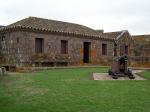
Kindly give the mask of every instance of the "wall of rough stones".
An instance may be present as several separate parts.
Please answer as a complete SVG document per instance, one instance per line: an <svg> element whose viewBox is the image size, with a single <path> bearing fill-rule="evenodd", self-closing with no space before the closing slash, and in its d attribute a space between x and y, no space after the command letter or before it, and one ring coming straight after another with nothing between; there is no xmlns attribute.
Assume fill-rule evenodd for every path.
<svg viewBox="0 0 150 112"><path fill-rule="evenodd" d="M106 40L92 38L84 37L67 36L45 33L26 32L24 31L18 31L14 32L2 34L1 35L5 36L5 38L1 43L1 52L5 59L4 58L5 62L6 65L23 66L28 66L32 65L33 62L39 63L46 62L54 62L52 63L59 62L67 62L71 65L84 65L83 62L83 43L86 42L91 42L90 59L90 63L87 65L94 64L99 64L108 63L107 59L111 59L113 56L114 48L113 50L114 44L114 42ZM35 38L43 38L44 40L44 53L40 54L35 54ZM66 55L61 54L61 40L68 40L68 54ZM103 43L107 44L107 56L103 56L102 53L102 45Z"/></svg>
<svg viewBox="0 0 150 112"><path fill-rule="evenodd" d="M120 52L120 46L126 45L129 46L129 52L128 56L129 60L128 61L130 66L143 67L150 67L150 50L149 41L143 37L142 36L138 38L139 40L136 39L136 42L134 38L136 37L132 37L127 33L125 33L122 38L119 39L117 43L118 43L117 52L118 50L118 56ZM143 48L139 47L142 46L143 46ZM139 54L137 57L137 53Z"/></svg>
<svg viewBox="0 0 150 112"><path fill-rule="evenodd" d="M126 32L119 40L118 38L117 45L117 53L119 57L120 55L121 50L120 52L121 49L119 48L122 46L123 47L128 46L128 56L134 56L134 47L133 40L129 33Z"/></svg>

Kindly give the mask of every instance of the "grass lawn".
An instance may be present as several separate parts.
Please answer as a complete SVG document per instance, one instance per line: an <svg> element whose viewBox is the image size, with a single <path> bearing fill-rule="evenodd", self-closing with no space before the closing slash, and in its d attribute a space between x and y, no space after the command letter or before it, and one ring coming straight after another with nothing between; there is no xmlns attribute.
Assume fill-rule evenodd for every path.
<svg viewBox="0 0 150 112"><path fill-rule="evenodd" d="M105 72L108 70L105 68L79 68L77 69L55 69L35 72L33 73L18 74L10 75L0 78L0 112L150 112L150 71L140 74L144 77L148 79L144 81L94 81L90 79L91 72Z"/></svg>

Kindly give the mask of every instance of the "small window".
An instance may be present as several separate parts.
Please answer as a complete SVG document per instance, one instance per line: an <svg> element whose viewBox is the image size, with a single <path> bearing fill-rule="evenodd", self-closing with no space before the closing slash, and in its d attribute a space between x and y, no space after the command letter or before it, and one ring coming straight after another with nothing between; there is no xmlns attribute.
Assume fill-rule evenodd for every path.
<svg viewBox="0 0 150 112"><path fill-rule="evenodd" d="M128 55L128 46L126 44L125 49L125 54Z"/></svg>
<svg viewBox="0 0 150 112"><path fill-rule="evenodd" d="M114 44L114 56L117 56L117 44Z"/></svg>
<svg viewBox="0 0 150 112"><path fill-rule="evenodd" d="M102 44L102 55L107 55L107 44Z"/></svg>
<svg viewBox="0 0 150 112"><path fill-rule="evenodd" d="M19 43L19 37L17 37L17 43Z"/></svg>
<svg viewBox="0 0 150 112"><path fill-rule="evenodd" d="M35 53L43 53L44 49L44 39L42 38L35 38Z"/></svg>
<svg viewBox="0 0 150 112"><path fill-rule="evenodd" d="M66 40L61 40L61 54L68 54L68 41Z"/></svg>
<svg viewBox="0 0 150 112"><path fill-rule="evenodd" d="M5 37L6 38L3 34L2 36L2 41L5 41Z"/></svg>
<svg viewBox="0 0 150 112"><path fill-rule="evenodd" d="M125 51L123 50L125 50L124 47L125 49L124 45L120 45L120 56L123 56Z"/></svg>

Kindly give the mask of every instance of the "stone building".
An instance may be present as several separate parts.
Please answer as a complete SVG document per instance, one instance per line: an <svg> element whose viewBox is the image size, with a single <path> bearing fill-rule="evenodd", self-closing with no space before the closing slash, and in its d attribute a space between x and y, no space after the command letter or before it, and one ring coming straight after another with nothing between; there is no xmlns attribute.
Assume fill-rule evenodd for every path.
<svg viewBox="0 0 150 112"><path fill-rule="evenodd" d="M124 31L110 32L105 32L104 35L114 40L114 56L121 56L123 55L134 56L133 48L134 50L134 48L132 36L130 34L127 30L122 30Z"/></svg>
<svg viewBox="0 0 150 112"><path fill-rule="evenodd" d="M132 57L132 61L133 61L135 65L139 66L141 65L145 65L145 67L150 67L150 35L133 35L132 37L134 41L133 43L134 45L134 57Z"/></svg>
<svg viewBox="0 0 150 112"><path fill-rule="evenodd" d="M85 26L77 24L59 21L45 19L41 18L33 17L29 17L22 20L16 22L12 24L5 26L0 26L0 66L4 66L8 68L12 67L14 68L18 67L47 66L45 67L54 66L80 65L110 65L112 60L114 56L128 55L129 59L129 65L141 65L148 64L145 66L150 66L150 35L145 35L131 36L129 32L126 30L115 32L105 32L102 30L95 30Z"/></svg>
<svg viewBox="0 0 150 112"><path fill-rule="evenodd" d="M51 20L34 17L29 17L4 27L0 28L0 46L1 64L4 66L13 66L17 67L26 66L53 66L76 65L85 65L102 64L104 60L107 62L113 57L114 53L114 38L111 38L106 35L104 35L97 31L82 25L65 22Z"/></svg>
<svg viewBox="0 0 150 112"><path fill-rule="evenodd" d="M132 37L134 41L134 47L135 49L134 50L135 56L150 56L150 35L133 35Z"/></svg>
<svg viewBox="0 0 150 112"><path fill-rule="evenodd" d="M113 38L114 40L114 56L128 55L128 58L130 66L135 66L150 67L150 35L137 35L131 36L129 32L126 30L122 31L116 32L110 32L102 33L106 36L110 38Z"/></svg>

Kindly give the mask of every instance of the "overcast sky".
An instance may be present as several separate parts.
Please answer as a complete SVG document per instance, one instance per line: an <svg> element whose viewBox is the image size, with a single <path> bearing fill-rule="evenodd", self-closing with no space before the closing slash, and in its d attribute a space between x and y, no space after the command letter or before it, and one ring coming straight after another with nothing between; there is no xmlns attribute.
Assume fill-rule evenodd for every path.
<svg viewBox="0 0 150 112"><path fill-rule="evenodd" d="M105 32L112 31L128 30L132 34L150 34L150 0L0 0L0 25L7 25L9 24L30 16L33 16L45 18L57 20L71 22L81 24L90 27L94 29L104 29Z"/></svg>

